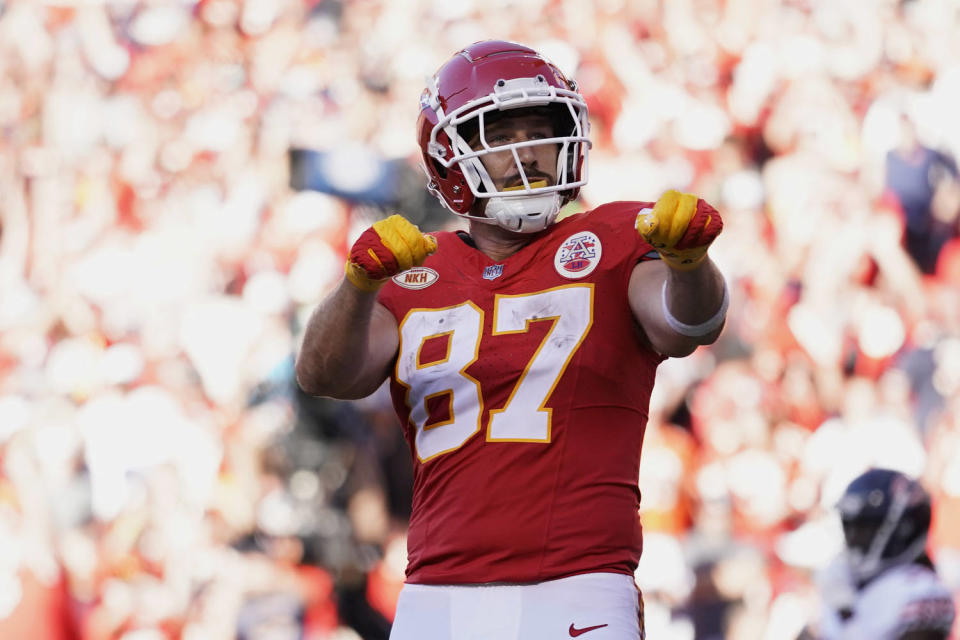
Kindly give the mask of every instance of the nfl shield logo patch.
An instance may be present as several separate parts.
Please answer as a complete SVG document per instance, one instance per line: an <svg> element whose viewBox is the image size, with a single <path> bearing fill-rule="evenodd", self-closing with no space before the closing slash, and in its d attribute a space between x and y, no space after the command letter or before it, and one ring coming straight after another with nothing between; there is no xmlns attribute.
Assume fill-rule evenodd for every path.
<svg viewBox="0 0 960 640"><path fill-rule="evenodd" d="M503 264L498 264L485 267L482 276L485 279L492 281L501 276L503 272Z"/></svg>
<svg viewBox="0 0 960 640"><path fill-rule="evenodd" d="M555 267L558 273L566 278L575 279L584 277L592 272L600 261L602 249L599 239L594 233L583 231L567 238L560 246L555 255Z"/></svg>

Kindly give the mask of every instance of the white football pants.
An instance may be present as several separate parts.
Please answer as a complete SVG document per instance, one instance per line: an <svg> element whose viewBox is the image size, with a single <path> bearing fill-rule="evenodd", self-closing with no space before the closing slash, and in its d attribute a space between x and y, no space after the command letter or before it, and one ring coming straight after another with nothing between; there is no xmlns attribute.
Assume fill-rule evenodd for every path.
<svg viewBox="0 0 960 640"><path fill-rule="evenodd" d="M584 640L642 640L642 605L633 576L611 573L591 573L530 585L463 586L405 584L400 594L390 640L563 640L573 638Z"/></svg>

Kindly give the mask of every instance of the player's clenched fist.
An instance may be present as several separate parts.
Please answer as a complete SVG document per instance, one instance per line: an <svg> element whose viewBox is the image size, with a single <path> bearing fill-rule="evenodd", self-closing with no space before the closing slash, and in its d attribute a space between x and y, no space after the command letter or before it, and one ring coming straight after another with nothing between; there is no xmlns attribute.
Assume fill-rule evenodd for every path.
<svg viewBox="0 0 960 640"><path fill-rule="evenodd" d="M663 194L652 209L648 208L641 210L637 217L636 226L638 233L659 252L663 260L672 268L679 270L692 270L705 258L708 247L722 230L723 224L719 213L709 204L695 195L671 190Z"/></svg>
<svg viewBox="0 0 960 640"><path fill-rule="evenodd" d="M389 278L412 267L421 265L427 256L437 250L437 242L432 236L421 233L419 229L400 215L393 215L375 223L361 234L352 247L345 268L346 276L353 285L362 290L370 292L378 290Z"/></svg>

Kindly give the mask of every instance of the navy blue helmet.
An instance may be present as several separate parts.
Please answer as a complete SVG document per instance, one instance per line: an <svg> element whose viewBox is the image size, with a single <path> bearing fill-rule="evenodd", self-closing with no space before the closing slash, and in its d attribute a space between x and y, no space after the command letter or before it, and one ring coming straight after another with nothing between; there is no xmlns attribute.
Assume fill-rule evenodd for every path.
<svg viewBox="0 0 960 640"><path fill-rule="evenodd" d="M851 568L859 581L865 582L891 566L915 561L924 553L931 520L931 501L929 495L919 482L897 471L875 468L867 471L853 480L847 488L838 504Z"/></svg>

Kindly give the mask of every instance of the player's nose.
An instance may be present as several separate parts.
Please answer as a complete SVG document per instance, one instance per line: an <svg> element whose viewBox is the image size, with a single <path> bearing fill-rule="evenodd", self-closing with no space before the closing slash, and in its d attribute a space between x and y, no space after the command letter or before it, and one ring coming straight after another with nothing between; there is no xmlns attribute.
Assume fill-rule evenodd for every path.
<svg viewBox="0 0 960 640"><path fill-rule="evenodd" d="M522 146L516 149L518 156L522 164L534 166L537 164L537 157L534 146L530 145L531 146Z"/></svg>

